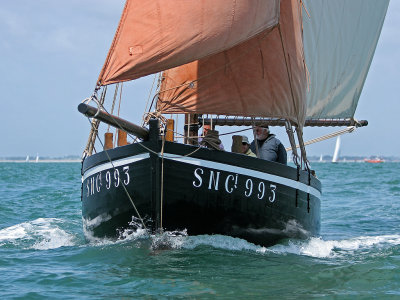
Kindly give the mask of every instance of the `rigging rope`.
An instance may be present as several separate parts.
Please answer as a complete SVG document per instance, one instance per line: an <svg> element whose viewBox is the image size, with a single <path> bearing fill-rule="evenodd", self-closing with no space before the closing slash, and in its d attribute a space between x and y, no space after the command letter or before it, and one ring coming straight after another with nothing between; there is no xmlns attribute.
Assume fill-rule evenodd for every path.
<svg viewBox="0 0 400 300"><path fill-rule="evenodd" d="M100 122L100 121L93 118L91 122L92 122L91 131L90 131L88 139L87 144L83 153L82 157L89 156L93 153L94 145ZM89 102L92 100L97 103L99 110L101 105L102 107L104 102L107 90L107 85L103 90L101 95L100 100L101 101L97 100L97 89L96 89L91 97L83 100L83 102Z"/></svg>
<svg viewBox="0 0 400 300"><path fill-rule="evenodd" d="M148 98L146 104L143 115L142 126L147 123L145 119L144 120L145 113L146 115L147 108L150 110L147 112L150 112L153 102L151 104L149 108L148 108L148 104L151 96L157 74L155 74L153 80L151 88L149 92ZM154 100L154 97L153 98Z"/></svg>
<svg viewBox="0 0 400 300"><path fill-rule="evenodd" d="M122 94L123 82L121 82L120 90L120 94L118 108L117 116L121 115L120 114L120 107L122 100ZM117 131L118 131L116 128L115 133L113 146L114 148L117 143ZM111 114L112 116L112 113Z"/></svg>
<svg viewBox="0 0 400 300"><path fill-rule="evenodd" d="M115 86L115 88L113 100L111 110L111 114L113 114L115 103L118 91L119 85L119 84L118 82ZM111 125L109 124L107 128L107 132L109 132L110 128Z"/></svg>

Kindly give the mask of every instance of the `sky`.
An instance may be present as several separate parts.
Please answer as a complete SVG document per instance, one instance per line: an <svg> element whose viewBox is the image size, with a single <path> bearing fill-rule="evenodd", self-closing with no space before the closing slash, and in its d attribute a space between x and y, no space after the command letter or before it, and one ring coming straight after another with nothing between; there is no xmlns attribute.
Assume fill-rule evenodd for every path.
<svg viewBox="0 0 400 300"><path fill-rule="evenodd" d="M1 136L0 141L0 157L8 157L34 155L53 157L60 157L68 155L81 155L86 144L89 131L89 121L77 111L78 104L92 93L98 76L108 51L124 5L124 0L73 0L65 1L43 0L0 0L0 115ZM399 91L400 81L400 0L391 0L379 42L369 71L355 116L358 119L368 120L369 125L342 136L341 154L363 156L400 156L400 136L397 130L400 111ZM128 99L123 100L121 116L137 123L141 123L141 118L153 79L152 76L124 84L124 90L129 89ZM308 155L332 155L336 140L332 139L306 147ZM342 128L310 128L305 131L305 141L335 131ZM288 146L284 129L275 129L271 129ZM225 148L229 149L230 137L224 137ZM224 128L221 132L231 130Z"/></svg>

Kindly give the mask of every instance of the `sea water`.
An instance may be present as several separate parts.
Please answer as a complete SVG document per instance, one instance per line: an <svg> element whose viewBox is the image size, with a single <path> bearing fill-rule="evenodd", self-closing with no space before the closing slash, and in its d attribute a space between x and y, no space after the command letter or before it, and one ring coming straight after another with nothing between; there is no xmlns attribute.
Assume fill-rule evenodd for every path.
<svg viewBox="0 0 400 300"><path fill-rule="evenodd" d="M321 220L321 235L307 240L287 240L268 248L252 244L240 239L220 235L189 236L184 232L165 233L160 236L148 236L144 231L126 232L124 238L116 241L97 239L85 239L82 226L80 191L81 180L79 163L0 163L0 298L41 299L69 299L130 298L161 299L174 298L209 299L218 298L233 299L307 299L321 297L336 299L400 299L400 163L371 164L365 163L316 163L312 165L323 186Z"/></svg>

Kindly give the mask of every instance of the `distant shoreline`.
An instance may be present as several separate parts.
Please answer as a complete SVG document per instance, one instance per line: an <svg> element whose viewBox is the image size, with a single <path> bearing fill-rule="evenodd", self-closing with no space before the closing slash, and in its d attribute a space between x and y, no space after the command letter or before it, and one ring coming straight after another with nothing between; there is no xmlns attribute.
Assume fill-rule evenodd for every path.
<svg viewBox="0 0 400 300"><path fill-rule="evenodd" d="M27 161L23 160L12 160L0 159L0 163L8 163L6 162L14 163L56 163L54 162L61 163L74 163L79 162L80 164L81 160L79 159L46 159L40 160L40 158L38 162L35 161L37 160L31 160Z"/></svg>

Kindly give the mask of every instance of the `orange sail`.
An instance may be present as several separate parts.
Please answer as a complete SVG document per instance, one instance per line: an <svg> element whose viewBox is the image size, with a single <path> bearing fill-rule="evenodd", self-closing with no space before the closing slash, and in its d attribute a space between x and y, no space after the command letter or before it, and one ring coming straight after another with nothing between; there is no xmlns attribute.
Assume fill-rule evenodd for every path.
<svg viewBox="0 0 400 300"><path fill-rule="evenodd" d="M158 98L157 110L162 113L194 113L286 118L300 126L304 125L306 105L306 81L302 35L301 0L200 0L196 1L178 0L172 1L150 0L127 0L120 23L98 81L102 85L134 79L160 71L165 71Z"/></svg>
<svg viewBox="0 0 400 300"><path fill-rule="evenodd" d="M265 30L255 37L230 49L164 72L158 104L158 110L164 113L195 113L249 116L276 117L289 119L300 126L304 124L306 105L306 81L301 28L302 24L301 5L298 0L282 0L280 6L280 19L277 26Z"/></svg>
<svg viewBox="0 0 400 300"><path fill-rule="evenodd" d="M279 18L279 0L198 0L194 1L182 0L167 1L161 0L127 0L117 31L98 80L100 85L105 85L117 82L132 80L147 75L179 66L228 49L276 25Z"/></svg>

